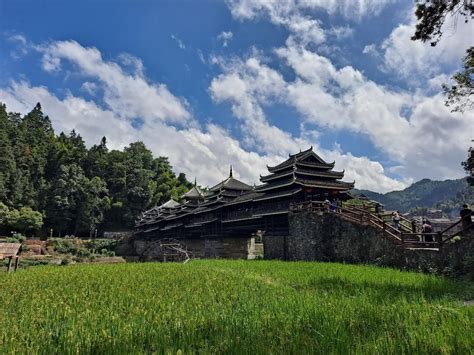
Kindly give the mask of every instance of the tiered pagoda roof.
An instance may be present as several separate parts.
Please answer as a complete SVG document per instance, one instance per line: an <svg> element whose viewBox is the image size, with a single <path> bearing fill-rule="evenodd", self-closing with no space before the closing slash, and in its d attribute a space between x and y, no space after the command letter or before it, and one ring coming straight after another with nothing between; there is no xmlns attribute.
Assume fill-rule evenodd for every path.
<svg viewBox="0 0 474 355"><path fill-rule="evenodd" d="M195 179L194 185L189 191L184 194L183 194L181 198L185 201L192 201L197 202L202 201L205 199L205 195L203 191L197 186L197 183Z"/></svg>
<svg viewBox="0 0 474 355"><path fill-rule="evenodd" d="M326 163L320 156L315 153L312 148L289 156L287 160L273 167L266 166L271 174L259 177L263 184L256 188L257 191L267 191L285 188L286 189L292 185L310 188L316 188L332 190L349 190L353 188L354 183L350 183L339 181L344 175L344 171L333 171L334 163Z"/></svg>
<svg viewBox="0 0 474 355"><path fill-rule="evenodd" d="M218 200L224 202L229 202L241 195L253 189L253 187L233 177L233 171L231 165L230 170L229 177L221 182L210 188L207 194L206 193L206 198L209 202Z"/></svg>

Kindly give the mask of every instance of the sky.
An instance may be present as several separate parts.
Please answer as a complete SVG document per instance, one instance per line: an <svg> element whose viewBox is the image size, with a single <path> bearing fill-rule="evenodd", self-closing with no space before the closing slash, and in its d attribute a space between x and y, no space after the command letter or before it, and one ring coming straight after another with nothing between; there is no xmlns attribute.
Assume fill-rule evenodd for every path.
<svg viewBox="0 0 474 355"><path fill-rule="evenodd" d="M191 1L119 0L0 0L0 102L6 103L8 111L28 113L39 101L57 133L76 130L90 147L106 135L109 148L120 149L135 141L143 141L156 156L168 156L174 169L203 186L212 185L226 177L231 164L236 177L250 184L258 183L259 176L267 173L266 166L279 163L291 154L310 147L328 162L336 161L336 170L345 170L345 181L355 181L358 188L382 192L402 189L423 178L442 180L465 176L461 166L474 135L474 112L454 113L444 103L442 87L461 66L461 59L467 47L473 45L473 24L454 18L446 19L442 41L435 47L410 40L415 28L414 1L378 0L230 0L226 1L208 0Z"/></svg>

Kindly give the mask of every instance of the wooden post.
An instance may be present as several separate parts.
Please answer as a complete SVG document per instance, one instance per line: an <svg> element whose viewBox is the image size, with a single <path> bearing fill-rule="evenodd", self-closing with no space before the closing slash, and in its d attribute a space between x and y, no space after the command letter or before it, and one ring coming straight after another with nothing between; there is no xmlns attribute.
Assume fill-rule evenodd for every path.
<svg viewBox="0 0 474 355"><path fill-rule="evenodd" d="M16 256L15 259L14 271L16 271L18 267L19 261L19 256Z"/></svg>
<svg viewBox="0 0 474 355"><path fill-rule="evenodd" d="M443 241L442 240L442 234L441 232L437 232L436 236L436 240L438 244L438 247L441 249Z"/></svg>
<svg viewBox="0 0 474 355"><path fill-rule="evenodd" d="M382 225L383 233L385 236L386 230L386 224L385 220L382 220Z"/></svg>
<svg viewBox="0 0 474 355"><path fill-rule="evenodd" d="M13 256L9 256L9 260L8 265L7 272L10 272L11 270L13 258Z"/></svg>

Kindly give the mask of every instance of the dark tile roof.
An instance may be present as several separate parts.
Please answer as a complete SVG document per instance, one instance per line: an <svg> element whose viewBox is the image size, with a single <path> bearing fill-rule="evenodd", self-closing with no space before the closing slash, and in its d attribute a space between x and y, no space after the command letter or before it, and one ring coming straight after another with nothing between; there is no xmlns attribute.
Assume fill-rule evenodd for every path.
<svg viewBox="0 0 474 355"><path fill-rule="evenodd" d="M292 166L297 163L302 162L310 157L314 158L317 162L310 162L306 163L315 167L328 168L332 168L334 165L334 163L327 163L318 155L313 151L311 146L311 148L305 151L292 155L290 154L288 159L281 163L277 165L272 167L267 165L268 170L271 172L275 172L281 170L286 169Z"/></svg>
<svg viewBox="0 0 474 355"><path fill-rule="evenodd" d="M180 203L172 199L171 199L166 202L158 207L158 209L162 209L167 208L165 209L175 208L181 205L180 204Z"/></svg>
<svg viewBox="0 0 474 355"><path fill-rule="evenodd" d="M198 199L202 199L204 198L204 194L199 187L195 186L193 186L189 191L182 195L182 198L190 200Z"/></svg>
<svg viewBox="0 0 474 355"><path fill-rule="evenodd" d="M218 191L221 189L235 190L242 191L247 191L252 189L252 186L246 184L230 176L226 179L218 184L212 187L209 191L212 192Z"/></svg>

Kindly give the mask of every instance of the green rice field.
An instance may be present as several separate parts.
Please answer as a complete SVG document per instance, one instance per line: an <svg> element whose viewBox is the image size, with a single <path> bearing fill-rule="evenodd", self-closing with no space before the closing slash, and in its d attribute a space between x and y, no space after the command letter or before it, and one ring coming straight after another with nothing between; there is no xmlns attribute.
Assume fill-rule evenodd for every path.
<svg viewBox="0 0 474 355"><path fill-rule="evenodd" d="M70 353L87 354L181 353L322 354L336 353L393 354L468 354L474 351L474 307L465 302L474 299L473 284L431 276L376 267L303 262L200 260L185 264L141 263L98 265L41 266L20 270L14 274L0 273L0 354Z"/></svg>

